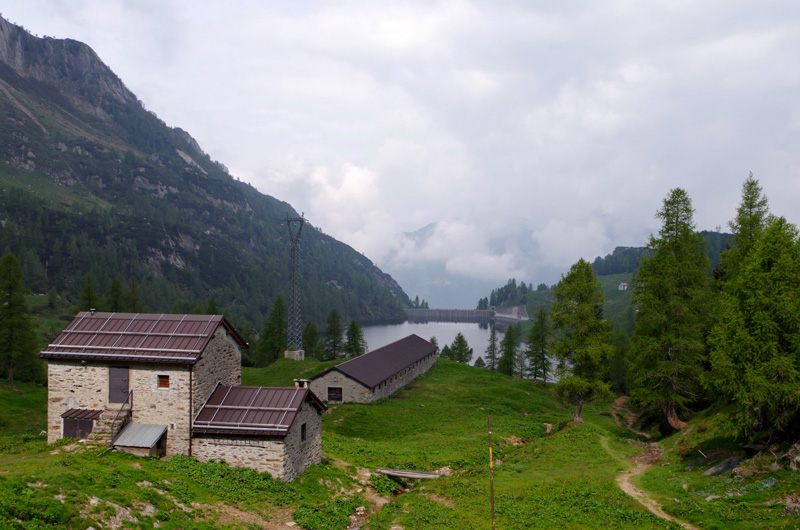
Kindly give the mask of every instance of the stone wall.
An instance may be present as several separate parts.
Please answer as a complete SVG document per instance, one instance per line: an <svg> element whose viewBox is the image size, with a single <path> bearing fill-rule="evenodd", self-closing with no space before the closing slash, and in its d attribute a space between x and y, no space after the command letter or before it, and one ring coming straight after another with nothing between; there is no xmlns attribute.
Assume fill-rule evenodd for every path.
<svg viewBox="0 0 800 530"><path fill-rule="evenodd" d="M193 456L203 463L212 460L224 460L232 466L250 467L260 472L266 472L275 478L284 479L284 463L286 456L286 449L283 437L265 437L201 434L196 434L193 440Z"/></svg>
<svg viewBox="0 0 800 530"><path fill-rule="evenodd" d="M318 378L314 378L309 384L309 389L323 401L329 401L328 397L328 387L338 387L342 388L342 402L348 402L367 403L373 400L372 396L373 392L362 384L356 381L336 370L332 370ZM330 401L332 403L338 403L335 401Z"/></svg>
<svg viewBox="0 0 800 530"><path fill-rule="evenodd" d="M106 408L108 401L108 366L83 365L79 362L58 361L50 360L48 364L48 424L47 429L48 443L53 443L62 437L62 421L61 414L72 408L98 409L102 410Z"/></svg>
<svg viewBox="0 0 800 530"><path fill-rule="evenodd" d="M193 440L193 454L199 461L222 460L233 466L249 467L261 472L266 472L275 478L290 481L297 477L309 466L321 462L321 416L313 405L304 403L286 437L271 436L267 437L201 434L196 434ZM306 441L301 441L301 425L306 423Z"/></svg>
<svg viewBox="0 0 800 530"><path fill-rule="evenodd" d="M407 367L373 389L371 402L391 396L398 390L406 386L419 376L427 372L435 362L437 358L436 353L432 353Z"/></svg>
<svg viewBox="0 0 800 530"><path fill-rule="evenodd" d="M193 379L194 389L192 400L193 412L193 419L220 381L224 385L241 385L241 351L237 342L229 335L224 326L219 326L199 360L194 367L194 375Z"/></svg>
<svg viewBox="0 0 800 530"><path fill-rule="evenodd" d="M295 478L311 465L321 463L321 413L314 405L306 401L302 405L285 440L285 446L287 450L286 460L284 466L284 480L289 481ZM301 427L304 423L306 427L306 439L301 441Z"/></svg>
<svg viewBox="0 0 800 530"><path fill-rule="evenodd" d="M130 379L133 392L132 422L141 424L167 425L166 455L188 454L189 450L190 429L193 418L193 412L190 406L190 366L141 364L130 366ZM159 376L169 376L169 388L159 388Z"/></svg>
<svg viewBox="0 0 800 530"><path fill-rule="evenodd" d="M129 389L133 391L133 410L132 421L136 423L168 425L166 455L187 454L189 447L189 427L192 420L190 402L189 367L178 365L131 364L121 366L129 366ZM68 361L50 360L48 364L48 444L62 438L62 414L71 408L98 409L119 409L119 404L109 404L109 366ZM159 388L159 376L169 376L169 388Z"/></svg>
<svg viewBox="0 0 800 530"><path fill-rule="evenodd" d="M342 387L342 402L350 402L367 403L391 396L396 391L406 386L417 377L427 372L436 361L437 357L435 353L432 353L404 369L372 389L368 388L335 369L311 381L309 385L312 391L322 400L328 401L328 387Z"/></svg>

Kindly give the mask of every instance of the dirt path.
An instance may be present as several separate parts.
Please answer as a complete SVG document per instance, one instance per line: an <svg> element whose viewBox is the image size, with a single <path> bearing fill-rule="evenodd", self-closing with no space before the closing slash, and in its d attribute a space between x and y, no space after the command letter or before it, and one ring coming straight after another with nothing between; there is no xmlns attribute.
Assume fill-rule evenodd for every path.
<svg viewBox="0 0 800 530"><path fill-rule="evenodd" d="M611 411L616 424L621 427L623 426L620 421L620 414L625 418L625 428L634 433L644 437L650 440L651 434L633 429L633 425L638 417L627 407L629 396L619 396L611 407Z"/></svg>
<svg viewBox="0 0 800 530"><path fill-rule="evenodd" d="M661 459L662 451L656 443L648 443L631 440L630 443L644 447L645 451L632 457L635 467L629 472L618 475L617 482L621 490L647 508L650 512L659 517L679 525L688 530L699 530L691 524L679 520L665 512L656 500L651 497L648 493L636 487L632 481L633 477L640 475ZM620 396L612 406L612 413L618 426L622 426L619 420L620 415L624 416L627 430L650 439L650 434L633 429L632 426L636 420L636 415L626 407L628 396Z"/></svg>

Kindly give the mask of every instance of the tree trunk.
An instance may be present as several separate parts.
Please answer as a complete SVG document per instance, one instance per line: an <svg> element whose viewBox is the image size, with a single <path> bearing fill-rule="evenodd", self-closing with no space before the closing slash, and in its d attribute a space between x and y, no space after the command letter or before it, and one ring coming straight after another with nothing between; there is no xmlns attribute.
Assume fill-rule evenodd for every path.
<svg viewBox="0 0 800 530"><path fill-rule="evenodd" d="M574 414L573 421L575 423L583 423L584 421L581 417L582 405L583 407L583 402L582 400L578 402L577 407Z"/></svg>
<svg viewBox="0 0 800 530"><path fill-rule="evenodd" d="M679 419L675 411L674 405L670 403L664 406L664 411L667 420L670 426L676 430L681 430L687 427L688 425L687 423Z"/></svg>

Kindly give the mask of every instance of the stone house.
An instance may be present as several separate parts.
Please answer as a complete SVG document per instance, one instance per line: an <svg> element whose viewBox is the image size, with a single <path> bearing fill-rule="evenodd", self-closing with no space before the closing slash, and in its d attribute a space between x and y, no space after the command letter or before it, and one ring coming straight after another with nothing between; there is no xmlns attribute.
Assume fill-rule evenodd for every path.
<svg viewBox="0 0 800 530"><path fill-rule="evenodd" d="M241 351L248 345L222 315L183 315L81 312L40 355L48 364L48 444L66 436L106 441L117 449L143 455L157 454L194 456L196 441L193 433L196 419L214 391L221 386L239 388L241 381ZM302 449L287 446L284 455ZM294 440L287 431L284 441Z"/></svg>
<svg viewBox="0 0 800 530"><path fill-rule="evenodd" d="M331 403L355 402L364 403L372 402L389 396L412 381L417 377L427 372L437 359L437 346L413 334L395 342L335 366L313 377L310 382L310 388L317 395Z"/></svg>
<svg viewBox="0 0 800 530"><path fill-rule="evenodd" d="M300 383L294 388L248 387L218 385L200 411L195 421L193 431L193 455L201 461L222 459L232 465L245 466L269 473L274 477L289 481L300 475L309 465L321 462L321 415L327 408L309 389Z"/></svg>

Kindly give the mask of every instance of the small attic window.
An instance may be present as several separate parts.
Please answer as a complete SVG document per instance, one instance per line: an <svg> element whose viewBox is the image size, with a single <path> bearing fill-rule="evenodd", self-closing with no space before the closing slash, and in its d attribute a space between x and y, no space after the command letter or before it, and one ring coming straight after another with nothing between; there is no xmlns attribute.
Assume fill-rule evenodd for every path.
<svg viewBox="0 0 800 530"><path fill-rule="evenodd" d="M307 436L307 432L306 423L303 423L301 426L301 440L306 440Z"/></svg>
<svg viewBox="0 0 800 530"><path fill-rule="evenodd" d="M158 375L158 388L170 388L170 379L169 375Z"/></svg>

